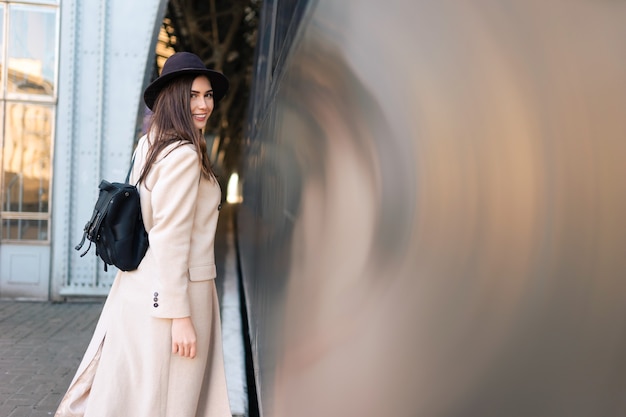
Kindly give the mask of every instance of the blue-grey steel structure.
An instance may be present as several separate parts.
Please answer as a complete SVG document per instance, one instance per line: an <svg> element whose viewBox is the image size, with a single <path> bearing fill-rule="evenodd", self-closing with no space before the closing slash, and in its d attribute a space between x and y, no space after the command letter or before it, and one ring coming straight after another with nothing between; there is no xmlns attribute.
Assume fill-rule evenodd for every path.
<svg viewBox="0 0 626 417"><path fill-rule="evenodd" d="M67 296L93 296L106 294L114 276L113 268L107 274L93 252L83 259L72 249L80 239L83 226L91 214L100 179L123 180L143 116L142 91L154 69L155 45L167 4L166 0L26 0L0 1L2 36L0 40L0 86L1 112L4 122L0 138L1 149L0 168L0 297L36 299L61 299Z"/></svg>
<svg viewBox="0 0 626 417"><path fill-rule="evenodd" d="M155 42L167 2L152 0L133 1L83 0L68 0L61 4L61 20L59 96L56 138L53 220L52 297L72 295L103 295L108 292L115 271L104 272L102 263L93 254L79 259L72 247L80 240L82 227L89 217L97 194L97 185L102 178L121 181L125 177L137 132L138 120L141 116L143 87L152 73Z"/></svg>

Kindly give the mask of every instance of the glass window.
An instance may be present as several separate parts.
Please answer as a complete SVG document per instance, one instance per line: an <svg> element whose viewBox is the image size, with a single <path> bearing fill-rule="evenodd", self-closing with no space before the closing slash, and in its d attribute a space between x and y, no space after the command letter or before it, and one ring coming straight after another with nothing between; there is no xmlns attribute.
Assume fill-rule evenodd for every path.
<svg viewBox="0 0 626 417"><path fill-rule="evenodd" d="M287 52L291 46L295 33L295 29L301 20L307 1L305 0L277 0L276 14L275 19L274 50L272 67L274 71L281 56Z"/></svg>
<svg viewBox="0 0 626 417"><path fill-rule="evenodd" d="M51 168L51 133L53 118L53 110L52 106L29 103L7 103L5 114L5 127L3 157L3 211L16 212L47 213L49 208L49 191Z"/></svg>
<svg viewBox="0 0 626 417"><path fill-rule="evenodd" d="M59 1L55 0L23 1L16 2L0 0L0 127L0 206L0 240L35 241L49 241L50 193L52 157L52 143L55 111L58 38L57 18Z"/></svg>
<svg viewBox="0 0 626 417"><path fill-rule="evenodd" d="M7 61L8 70L7 81L7 89L9 93L45 95L53 96L56 71L56 9L24 5L9 5L9 11Z"/></svg>
<svg viewBox="0 0 626 417"><path fill-rule="evenodd" d="M59 4L59 0L20 0L17 2L22 3L43 4L55 5ZM0 3L13 3L9 0L0 0Z"/></svg>
<svg viewBox="0 0 626 417"><path fill-rule="evenodd" d="M2 240L19 240L21 241L26 240L43 241L48 240L48 220L44 219L3 219L2 224Z"/></svg>
<svg viewBox="0 0 626 417"><path fill-rule="evenodd" d="M3 76L4 72L4 48L0 48L0 94L4 95L3 94L4 84ZM0 45L4 45L4 12L5 8L4 5L0 4Z"/></svg>

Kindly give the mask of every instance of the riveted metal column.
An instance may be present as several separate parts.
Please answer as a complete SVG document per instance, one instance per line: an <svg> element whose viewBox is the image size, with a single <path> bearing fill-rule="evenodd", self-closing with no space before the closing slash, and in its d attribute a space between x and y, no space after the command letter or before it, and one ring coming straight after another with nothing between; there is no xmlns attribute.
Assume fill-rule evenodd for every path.
<svg viewBox="0 0 626 417"><path fill-rule="evenodd" d="M141 93L151 68L150 64L159 27L167 4L166 0L88 0L78 1L68 0L63 2L61 9L61 30L59 100L57 129L54 188L52 282L51 293L53 300L70 295L88 296L107 294L115 274L115 267L105 272L93 249L82 259L73 248L82 236L82 228L90 216L97 196L97 186L101 179L120 182L124 178L133 148L137 115L141 104Z"/></svg>
<svg viewBox="0 0 626 417"><path fill-rule="evenodd" d="M65 0L61 8L61 21L63 26L59 51L59 95L56 126L57 132L55 143L52 212L52 239L51 284L53 296L58 293L58 287L69 285L69 249L65 247L70 240L72 209L71 201L75 198L77 182L71 179L76 171L74 164L73 153L75 138L73 127L77 118L75 105L77 101L75 84L73 81L76 77L79 61L75 58L78 46L78 34L80 30L80 2L73 0Z"/></svg>

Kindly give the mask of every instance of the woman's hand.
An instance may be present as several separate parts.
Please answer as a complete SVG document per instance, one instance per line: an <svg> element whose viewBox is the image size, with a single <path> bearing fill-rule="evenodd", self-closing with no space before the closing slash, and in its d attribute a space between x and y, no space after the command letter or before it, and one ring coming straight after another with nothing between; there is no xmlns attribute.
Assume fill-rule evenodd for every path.
<svg viewBox="0 0 626 417"><path fill-rule="evenodd" d="M177 354L183 357L194 358L196 355L196 333L192 322L191 317L185 317L183 318L175 318L172 322L172 353Z"/></svg>

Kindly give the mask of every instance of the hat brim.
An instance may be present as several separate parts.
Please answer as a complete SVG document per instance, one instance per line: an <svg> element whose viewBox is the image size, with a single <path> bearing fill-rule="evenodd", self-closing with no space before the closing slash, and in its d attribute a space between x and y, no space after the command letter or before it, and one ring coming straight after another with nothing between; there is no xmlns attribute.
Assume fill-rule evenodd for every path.
<svg viewBox="0 0 626 417"><path fill-rule="evenodd" d="M191 68L183 68L158 77L144 90L144 101L147 107L152 111L156 100L161 91L169 82L178 77L186 75L206 75L210 82L213 92L213 98L215 103L218 103L224 96L228 90L229 86L229 82L225 76L219 72L207 69Z"/></svg>

